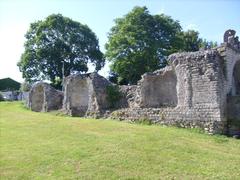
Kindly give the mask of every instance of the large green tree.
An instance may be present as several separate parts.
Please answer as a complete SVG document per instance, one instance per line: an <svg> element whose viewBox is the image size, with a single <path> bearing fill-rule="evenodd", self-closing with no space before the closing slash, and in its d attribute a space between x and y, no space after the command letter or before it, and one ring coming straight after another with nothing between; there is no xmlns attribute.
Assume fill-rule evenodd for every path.
<svg viewBox="0 0 240 180"><path fill-rule="evenodd" d="M88 72L88 63L92 63L95 67L96 71L100 70L104 65L104 60L103 55L99 49L98 39L88 26L72 20L59 14L54 14L49 16L44 20L35 22L30 25L30 28L26 34L25 50L18 65L20 70L23 74L23 76L28 82L32 82L40 80L49 80L58 87L62 80L63 75L66 76L75 71L82 72Z"/></svg>
<svg viewBox="0 0 240 180"><path fill-rule="evenodd" d="M189 31L182 32L180 35L180 36L182 40L182 46L180 50L181 51L185 51L190 52L197 51L201 49L208 49L213 48L217 46L217 42L209 41L208 42L205 38L203 41L203 39L199 37L199 32L197 31L191 30L187 30Z"/></svg>
<svg viewBox="0 0 240 180"><path fill-rule="evenodd" d="M183 32L181 33L182 43L183 43L182 46L181 50L189 52L196 51L198 51L199 50L201 46L202 40L203 39L199 38L199 33L197 31L191 30L187 30L189 31Z"/></svg>
<svg viewBox="0 0 240 180"><path fill-rule="evenodd" d="M106 58L111 62L110 68L113 75L118 77L118 82L120 83L124 82L125 83L135 84L140 78L142 74L149 71L153 71L162 67L166 65L166 59L168 55L181 49L182 43L181 34L181 27L178 21L173 20L171 17L162 14L160 15L151 15L146 7L135 7L132 11L127 14L122 18L115 19L115 24L110 31L106 45Z"/></svg>

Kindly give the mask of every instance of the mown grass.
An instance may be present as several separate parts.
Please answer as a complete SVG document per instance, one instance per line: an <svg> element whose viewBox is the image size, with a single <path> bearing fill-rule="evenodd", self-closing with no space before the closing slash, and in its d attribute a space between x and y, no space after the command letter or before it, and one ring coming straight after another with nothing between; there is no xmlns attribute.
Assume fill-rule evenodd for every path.
<svg viewBox="0 0 240 180"><path fill-rule="evenodd" d="M239 179L240 175L240 141L222 136L211 136L190 130L159 126L155 125L151 126L127 123L110 120L102 120L86 119L58 116L54 113L40 113L32 112L24 108L21 103L13 102L2 102L0 105L0 130L1 135L0 140L0 175L1 179Z"/></svg>

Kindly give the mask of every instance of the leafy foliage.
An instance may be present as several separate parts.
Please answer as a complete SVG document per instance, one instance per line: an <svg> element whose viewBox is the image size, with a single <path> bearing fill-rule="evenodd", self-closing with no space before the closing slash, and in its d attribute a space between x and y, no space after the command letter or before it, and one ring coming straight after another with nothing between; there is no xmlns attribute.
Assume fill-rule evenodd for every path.
<svg viewBox="0 0 240 180"><path fill-rule="evenodd" d="M114 108L119 100L121 99L122 95L122 93L120 91L118 86L114 85L109 85L106 90L107 92L107 101L109 102L110 106L110 108Z"/></svg>
<svg viewBox="0 0 240 180"><path fill-rule="evenodd" d="M209 41L208 41L205 39L199 38L199 32L193 30L189 30L185 32L182 32L180 36L181 36L183 44L182 49L182 51L192 52L193 51L197 51L201 49L208 49L213 48L218 46L217 42Z"/></svg>
<svg viewBox="0 0 240 180"><path fill-rule="evenodd" d="M209 43L204 41L199 37L199 33L193 30L183 31L178 21L175 20L170 17L163 14L157 15L151 15L146 7L136 7L123 17L115 20L115 24L110 31L106 45L106 53L105 55L111 64L110 67L111 73L109 77L109 80L115 83L122 84L135 84L145 72L149 72L166 66L167 62L166 63L167 56L175 52L188 51L197 51L204 46L209 46Z"/></svg>
<svg viewBox="0 0 240 180"><path fill-rule="evenodd" d="M197 31L191 30L187 30L189 31L183 32L181 34L182 41L183 43L182 50L185 51L189 52L193 51L197 51L199 50L201 46L202 40L203 39L199 38L199 33Z"/></svg>
<svg viewBox="0 0 240 180"><path fill-rule="evenodd" d="M128 84L128 80L125 78L123 78L116 73L115 73L111 71L110 72L110 73L108 77L108 80L113 83L116 84L123 85Z"/></svg>
<svg viewBox="0 0 240 180"><path fill-rule="evenodd" d="M113 83L116 84L118 84L118 75L116 73L112 72L111 71L108 77L108 80Z"/></svg>
<svg viewBox="0 0 240 180"><path fill-rule="evenodd" d="M43 21L38 21L31 24L29 29L25 36L27 40L25 43L25 50L18 65L20 70L23 74L23 77L29 82L33 82L39 80L50 80L55 85L60 84L62 80L63 75L66 76L75 71L84 72L88 71L87 63L94 63L96 71L100 70L104 65L103 55L99 49L98 41L95 35L88 26L72 20L59 14L54 14L49 16ZM62 73L64 68L64 74Z"/></svg>
<svg viewBox="0 0 240 180"><path fill-rule="evenodd" d="M166 66L166 57L170 54L177 51L181 46L181 39L179 35L181 31L181 27L178 21L173 20L172 18L163 14L159 15L150 15L146 7L135 7L134 9L122 18L115 19L115 26L113 26L110 32L108 37L109 39L106 45L106 56L111 63L110 70L118 75L118 81L124 81L131 84L135 84L140 78L142 74L149 71L153 71L162 67Z"/></svg>

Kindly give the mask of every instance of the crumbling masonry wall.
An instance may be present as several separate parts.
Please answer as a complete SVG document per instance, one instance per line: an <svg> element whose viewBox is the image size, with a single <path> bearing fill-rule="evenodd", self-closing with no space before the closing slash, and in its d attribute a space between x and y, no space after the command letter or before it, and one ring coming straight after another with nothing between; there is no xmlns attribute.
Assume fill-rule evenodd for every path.
<svg viewBox="0 0 240 180"><path fill-rule="evenodd" d="M223 128L224 123L221 118L220 101L218 93L220 84L219 81L222 77L221 59L218 54L218 50L209 50L207 51L202 51L190 53L180 53L174 54L169 57L170 67L148 74L143 75L143 79L139 81L137 93L134 106L129 108L120 110L113 113L113 115L118 116L124 119L129 119L134 121L142 118L146 118L151 120L155 123L167 124L172 125L177 125L183 127L201 127L210 132L214 132ZM145 99L152 96L151 91L142 90L149 81L149 77L159 77L156 79L164 79L165 74L170 72L176 75L176 80L173 78L166 78L172 89L168 88L166 90L168 94L161 93L156 99L164 99L168 98L171 100L165 101L169 103L161 104L157 104L157 106L153 106ZM161 90L162 85L164 89L164 83L159 85L160 87L155 87L156 91ZM172 99L164 96L169 95ZM149 84L147 87L145 88L149 88Z"/></svg>
<svg viewBox="0 0 240 180"><path fill-rule="evenodd" d="M230 112L228 107L227 98L235 99L238 97L232 97L237 95L239 91L239 75L240 49L239 42L236 38L232 41L233 36L229 36L229 41L223 43L220 47L196 52L186 52L173 54L168 58L169 66L163 69L151 73L147 73L143 75L137 86L134 97L130 99L128 108L123 108L111 113L111 118L126 119L136 121L143 118L148 119L156 123L171 125L176 125L182 127L200 127L211 133L225 133L229 127L228 114L233 114L238 117L239 112L238 108L239 104L235 102L230 104L236 108L230 108L235 112ZM233 119L240 119L235 117Z"/></svg>
<svg viewBox="0 0 240 180"><path fill-rule="evenodd" d="M72 116L97 116L107 109L109 107L109 103L107 101L106 87L111 83L104 78L96 73L90 73L88 74L77 74L71 75L65 78L64 83L64 93L63 110L68 114Z"/></svg>
<svg viewBox="0 0 240 180"><path fill-rule="evenodd" d="M227 30L224 35L224 43L217 48L202 50L195 52L189 52L177 53L170 55L168 59L169 65L162 69L153 72L145 73L137 85L129 86L120 86L120 91L122 95L116 105L115 109L110 109L110 103L107 99L107 87L112 85L109 81L96 73L70 75L64 79L64 99L62 105L62 97L61 93L45 83L38 83L34 85L29 94L29 100L28 104L29 108L35 111L47 111L61 108L68 114L72 116L91 116L96 117L100 116L114 118L124 120L137 121L140 119L147 119L155 123L185 127L199 127L210 133L219 133L240 134L240 43L233 30Z"/></svg>
<svg viewBox="0 0 240 180"><path fill-rule="evenodd" d="M48 84L43 82L39 82L35 84L34 84L29 93L29 95L27 105L32 111L41 112L48 112L46 111L61 109L62 107L63 94L62 92L55 89Z"/></svg>
<svg viewBox="0 0 240 180"><path fill-rule="evenodd" d="M177 98L177 91L176 87L177 83L177 77L174 70L170 67L168 67L163 70L165 71L157 71L153 73L148 73L142 76L142 78L140 82L141 85L139 87L140 92L140 96L139 107L143 107L141 108L148 107L160 107L164 106L173 107L177 106L178 99Z"/></svg>

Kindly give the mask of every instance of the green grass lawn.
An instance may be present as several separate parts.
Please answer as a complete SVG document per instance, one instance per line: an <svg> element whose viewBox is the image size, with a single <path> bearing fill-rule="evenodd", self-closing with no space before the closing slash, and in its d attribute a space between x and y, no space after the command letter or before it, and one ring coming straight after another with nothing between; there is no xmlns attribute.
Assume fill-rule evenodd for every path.
<svg viewBox="0 0 240 180"><path fill-rule="evenodd" d="M32 112L24 108L22 104L18 102L1 102L0 107L0 179L185 179L240 179L240 141L222 136L211 136L191 130L159 126L155 125L151 126L108 120L101 120L87 119L57 116L52 113L40 113Z"/></svg>

